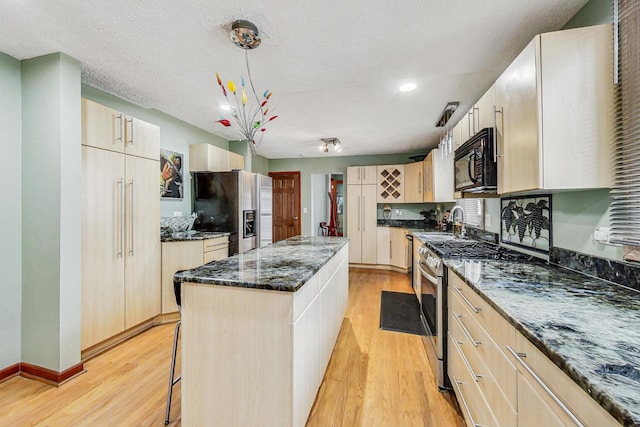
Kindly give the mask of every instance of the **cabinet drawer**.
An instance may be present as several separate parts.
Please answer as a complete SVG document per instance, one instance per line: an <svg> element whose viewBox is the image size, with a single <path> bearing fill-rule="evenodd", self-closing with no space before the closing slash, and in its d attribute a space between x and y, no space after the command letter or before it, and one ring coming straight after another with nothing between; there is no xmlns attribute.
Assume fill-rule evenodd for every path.
<svg viewBox="0 0 640 427"><path fill-rule="evenodd" d="M517 370L491 339L484 329L467 313L460 300L454 294L449 306L449 334L455 348L466 360L465 367L472 372L471 377L477 376L477 385L490 405L494 414L500 425L508 426L516 425L517 416L515 408L517 407Z"/></svg>
<svg viewBox="0 0 640 427"><path fill-rule="evenodd" d="M208 252L213 250L217 250L223 248L224 246L228 246L228 239L227 235L222 237L207 239L203 240L203 252Z"/></svg>
<svg viewBox="0 0 640 427"><path fill-rule="evenodd" d="M463 356L458 350L454 343L454 338L449 333L448 342L449 350L448 354L449 372L449 376L467 425L472 426L480 425L486 427L499 425L493 414L480 389L467 368L463 360Z"/></svg>
<svg viewBox="0 0 640 427"><path fill-rule="evenodd" d="M516 333L514 353L518 354L518 358L513 353L509 354L520 373L527 382L533 385L538 392L559 417L568 419L569 417L552 395L559 399L566 408L586 426L617 426L619 423L544 354L539 350L525 337L521 333ZM545 391L540 382L546 385L549 390Z"/></svg>
<svg viewBox="0 0 640 427"><path fill-rule="evenodd" d="M454 273L449 273L448 278L449 291L458 295L473 316L492 338L501 349L506 352L506 346L513 346L515 329L494 309L479 295Z"/></svg>
<svg viewBox="0 0 640 427"><path fill-rule="evenodd" d="M206 264L213 261L216 261L224 259L228 257L228 247L226 246L222 248L210 251L204 253L203 256L204 260L204 264Z"/></svg>

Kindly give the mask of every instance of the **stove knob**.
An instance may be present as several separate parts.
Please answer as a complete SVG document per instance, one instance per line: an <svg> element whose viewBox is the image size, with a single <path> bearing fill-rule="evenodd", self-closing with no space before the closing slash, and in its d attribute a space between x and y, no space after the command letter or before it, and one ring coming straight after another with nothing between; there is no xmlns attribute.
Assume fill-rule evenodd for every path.
<svg viewBox="0 0 640 427"><path fill-rule="evenodd" d="M418 249L418 253L421 255L423 255L427 254L427 249L423 247L421 247Z"/></svg>

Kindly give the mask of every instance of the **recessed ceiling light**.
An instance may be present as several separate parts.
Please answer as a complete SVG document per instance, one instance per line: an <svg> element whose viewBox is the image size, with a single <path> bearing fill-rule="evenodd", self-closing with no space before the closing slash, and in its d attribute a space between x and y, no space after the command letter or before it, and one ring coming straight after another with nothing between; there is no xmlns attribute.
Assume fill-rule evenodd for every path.
<svg viewBox="0 0 640 427"><path fill-rule="evenodd" d="M230 105L226 104L224 104L220 106L220 109L224 111L230 111L231 109Z"/></svg>
<svg viewBox="0 0 640 427"><path fill-rule="evenodd" d="M412 91L416 89L416 84L414 83L404 83L406 84L402 84L399 88L399 90L403 92L407 92Z"/></svg>

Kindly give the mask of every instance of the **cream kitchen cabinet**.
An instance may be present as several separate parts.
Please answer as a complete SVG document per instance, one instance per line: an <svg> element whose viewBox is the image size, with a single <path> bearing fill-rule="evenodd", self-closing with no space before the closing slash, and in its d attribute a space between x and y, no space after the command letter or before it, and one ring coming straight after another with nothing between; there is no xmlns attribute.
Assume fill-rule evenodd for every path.
<svg viewBox="0 0 640 427"><path fill-rule="evenodd" d="M189 172L206 172L229 171L235 169L244 169L244 157L238 154L231 152L210 144L203 143L199 144L191 144L189 147Z"/></svg>
<svg viewBox="0 0 640 427"><path fill-rule="evenodd" d="M448 374L468 425L497 425L527 427L540 426L611 426L620 425L606 411L502 316L492 306L455 274L450 272L448 291Z"/></svg>
<svg viewBox="0 0 640 427"><path fill-rule="evenodd" d="M471 133L472 136L476 134L481 130L485 128L491 128L495 126L495 83L485 93L474 105L472 108Z"/></svg>
<svg viewBox="0 0 640 427"><path fill-rule="evenodd" d="M453 179L454 171L453 154L443 158L442 150L438 149L433 149L422 162L424 179L423 186L423 202L453 202L454 186Z"/></svg>
<svg viewBox="0 0 640 427"><path fill-rule="evenodd" d="M472 110L467 111L464 115L453 128L452 135L453 151L466 142L473 135L472 131L473 113L473 108Z"/></svg>
<svg viewBox="0 0 640 427"><path fill-rule="evenodd" d="M370 166L355 166L347 167L347 184L377 184L377 166L374 165Z"/></svg>
<svg viewBox="0 0 640 427"><path fill-rule="evenodd" d="M610 141L613 133L612 32L610 24L538 34L497 80L495 84L498 176L498 194L532 190L561 190L611 187L612 177L612 159Z"/></svg>
<svg viewBox="0 0 640 427"><path fill-rule="evenodd" d="M381 266L389 266L396 270L404 272L408 271L408 260L410 259L409 250L410 250L406 236L408 232L405 228L395 227L377 227L377 264Z"/></svg>
<svg viewBox="0 0 640 427"><path fill-rule="evenodd" d="M422 203L424 198L423 193L423 187L424 183L423 176L423 162L416 162L404 165L405 175L405 185L404 190L405 196L404 203Z"/></svg>
<svg viewBox="0 0 640 427"><path fill-rule="evenodd" d="M378 186L377 199L378 203L405 203L404 190L404 169L405 165L383 165L381 166L377 166L377 182Z"/></svg>
<svg viewBox="0 0 640 427"><path fill-rule="evenodd" d="M377 213L376 194L377 186L374 184L360 185L354 184L348 184L346 196L347 222L347 235L350 239L349 262L355 264L377 264L377 235L376 231L377 227Z"/></svg>
<svg viewBox="0 0 640 427"><path fill-rule="evenodd" d="M82 146L83 175L82 252L82 317L81 346L84 350L160 313L160 271L159 202L158 184L159 162L143 158L91 147Z"/></svg>
<svg viewBox="0 0 640 427"><path fill-rule="evenodd" d="M166 242L162 242L162 313L165 314L175 312L179 309L176 304L173 286L173 277L176 271L195 268L207 263L228 257L228 236L221 237L201 240Z"/></svg>
<svg viewBox="0 0 640 427"><path fill-rule="evenodd" d="M83 98L81 103L82 113L82 144L84 145L155 160L159 160L159 146L160 132L159 127L90 100Z"/></svg>
<svg viewBox="0 0 640 427"><path fill-rule="evenodd" d="M160 284L159 189L158 185L159 167L159 127L118 113L95 102L82 99L82 166L83 180L81 237L82 241L81 302L81 349L85 350L149 319L160 313Z"/></svg>

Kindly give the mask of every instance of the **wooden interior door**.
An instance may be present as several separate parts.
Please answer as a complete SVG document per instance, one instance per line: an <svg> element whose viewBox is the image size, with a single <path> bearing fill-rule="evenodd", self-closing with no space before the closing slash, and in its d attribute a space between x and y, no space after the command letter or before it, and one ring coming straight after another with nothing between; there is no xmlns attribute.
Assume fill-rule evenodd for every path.
<svg viewBox="0 0 640 427"><path fill-rule="evenodd" d="M286 239L301 234L300 207L300 171L294 171L292 172L272 172L268 174L273 180L273 242Z"/></svg>

